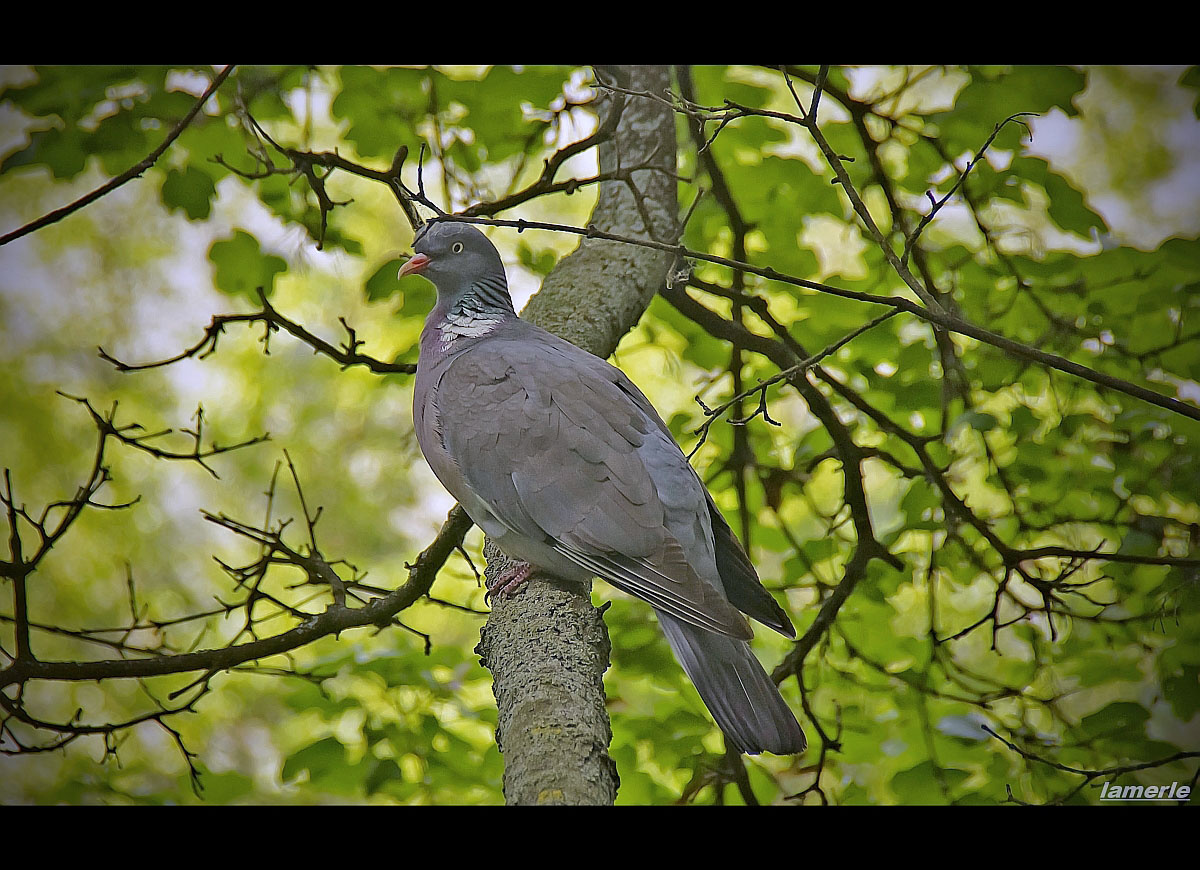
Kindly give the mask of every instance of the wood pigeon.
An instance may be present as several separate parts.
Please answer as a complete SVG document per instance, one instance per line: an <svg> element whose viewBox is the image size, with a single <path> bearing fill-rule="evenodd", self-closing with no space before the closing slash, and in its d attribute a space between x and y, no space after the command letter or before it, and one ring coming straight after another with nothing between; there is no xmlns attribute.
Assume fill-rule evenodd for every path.
<svg viewBox="0 0 1200 870"><path fill-rule="evenodd" d="M437 477L477 524L511 558L525 564L501 580L502 592L511 592L536 568L561 578L586 582L595 575L653 607L669 644L720 727L740 752L800 753L806 747L804 732L750 648L752 630L743 613L790 637L796 636L791 620L761 584L746 553L651 403L621 370L517 316L511 301L501 256L488 238L471 224L443 220L424 224L414 240L414 254L398 274L421 274L437 286L437 301L423 328L414 392L414 429L423 454Z"/></svg>

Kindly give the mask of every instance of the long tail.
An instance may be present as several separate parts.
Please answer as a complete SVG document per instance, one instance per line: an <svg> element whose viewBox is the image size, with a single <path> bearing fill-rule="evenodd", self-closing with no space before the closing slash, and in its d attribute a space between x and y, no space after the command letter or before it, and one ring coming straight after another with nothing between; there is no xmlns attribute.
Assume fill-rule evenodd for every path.
<svg viewBox="0 0 1200 870"><path fill-rule="evenodd" d="M805 736L795 717L753 653L748 642L698 628L661 612L656 612L661 626L679 662L694 684L713 717L734 745L743 753L756 754L766 751L778 754L801 753L807 745Z"/></svg>

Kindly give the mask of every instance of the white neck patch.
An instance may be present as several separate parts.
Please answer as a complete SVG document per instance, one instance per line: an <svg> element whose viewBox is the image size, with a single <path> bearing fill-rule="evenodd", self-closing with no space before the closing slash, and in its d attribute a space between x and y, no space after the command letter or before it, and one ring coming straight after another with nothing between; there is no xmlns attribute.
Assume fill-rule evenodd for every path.
<svg viewBox="0 0 1200 870"><path fill-rule="evenodd" d="M472 307L460 305L451 310L447 315L443 323L438 326L440 342L446 348L460 338L481 338L493 332L504 321L501 316Z"/></svg>

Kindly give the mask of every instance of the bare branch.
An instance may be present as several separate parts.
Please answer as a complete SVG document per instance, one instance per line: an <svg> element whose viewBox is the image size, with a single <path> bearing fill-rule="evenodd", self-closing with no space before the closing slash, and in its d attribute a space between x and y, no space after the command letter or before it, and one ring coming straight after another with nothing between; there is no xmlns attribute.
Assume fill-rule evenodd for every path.
<svg viewBox="0 0 1200 870"><path fill-rule="evenodd" d="M269 353L268 339L272 332L282 329L310 346L316 351L338 362L344 368L361 365L378 374L415 373L416 364L388 362L360 353L357 349L363 344L343 318L338 318L348 333L348 341L340 347L325 341L279 313L268 301L263 290L258 288L260 311L238 314L214 315L201 340L173 357L149 363L131 364L118 360L101 347L98 354L122 372L140 371L169 365L188 358L203 359L216 351L218 342L227 325L234 323L263 323L267 327L262 340L266 348L264 352Z"/></svg>
<svg viewBox="0 0 1200 870"><path fill-rule="evenodd" d="M405 583L392 592L357 608L331 606L321 613L311 616L297 627L269 638L228 647L151 658L78 662L18 660L0 671L0 688L35 680L68 681L139 678L202 671L218 672L238 665L294 650L322 637L358 627L387 625L395 614L410 606L427 593L441 567L473 524L463 510L455 507L435 539L415 560Z"/></svg>

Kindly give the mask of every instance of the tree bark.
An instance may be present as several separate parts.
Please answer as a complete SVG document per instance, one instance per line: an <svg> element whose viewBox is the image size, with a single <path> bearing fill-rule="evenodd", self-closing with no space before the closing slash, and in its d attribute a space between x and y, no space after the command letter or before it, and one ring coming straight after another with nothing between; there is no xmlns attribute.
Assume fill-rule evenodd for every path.
<svg viewBox="0 0 1200 870"><path fill-rule="evenodd" d="M620 781L607 749L611 738L602 678L609 663L609 641L600 611L591 604L590 588L538 574L513 596L495 600L476 651L492 673L499 714L496 740L505 758L504 792L507 804L612 804ZM523 311L521 316L603 358L612 354L622 336L634 326L665 279L673 260L671 253L596 239L584 239L578 249L558 264ZM602 113L620 111L614 136L600 145L600 171L651 165L630 174L631 184L620 180L601 183L591 222L598 230L675 242L677 222L675 121L672 109L656 100L608 93ZM664 66L597 67L602 80L630 90L662 93L670 86L669 68ZM485 546L489 582L509 563L490 540Z"/></svg>

